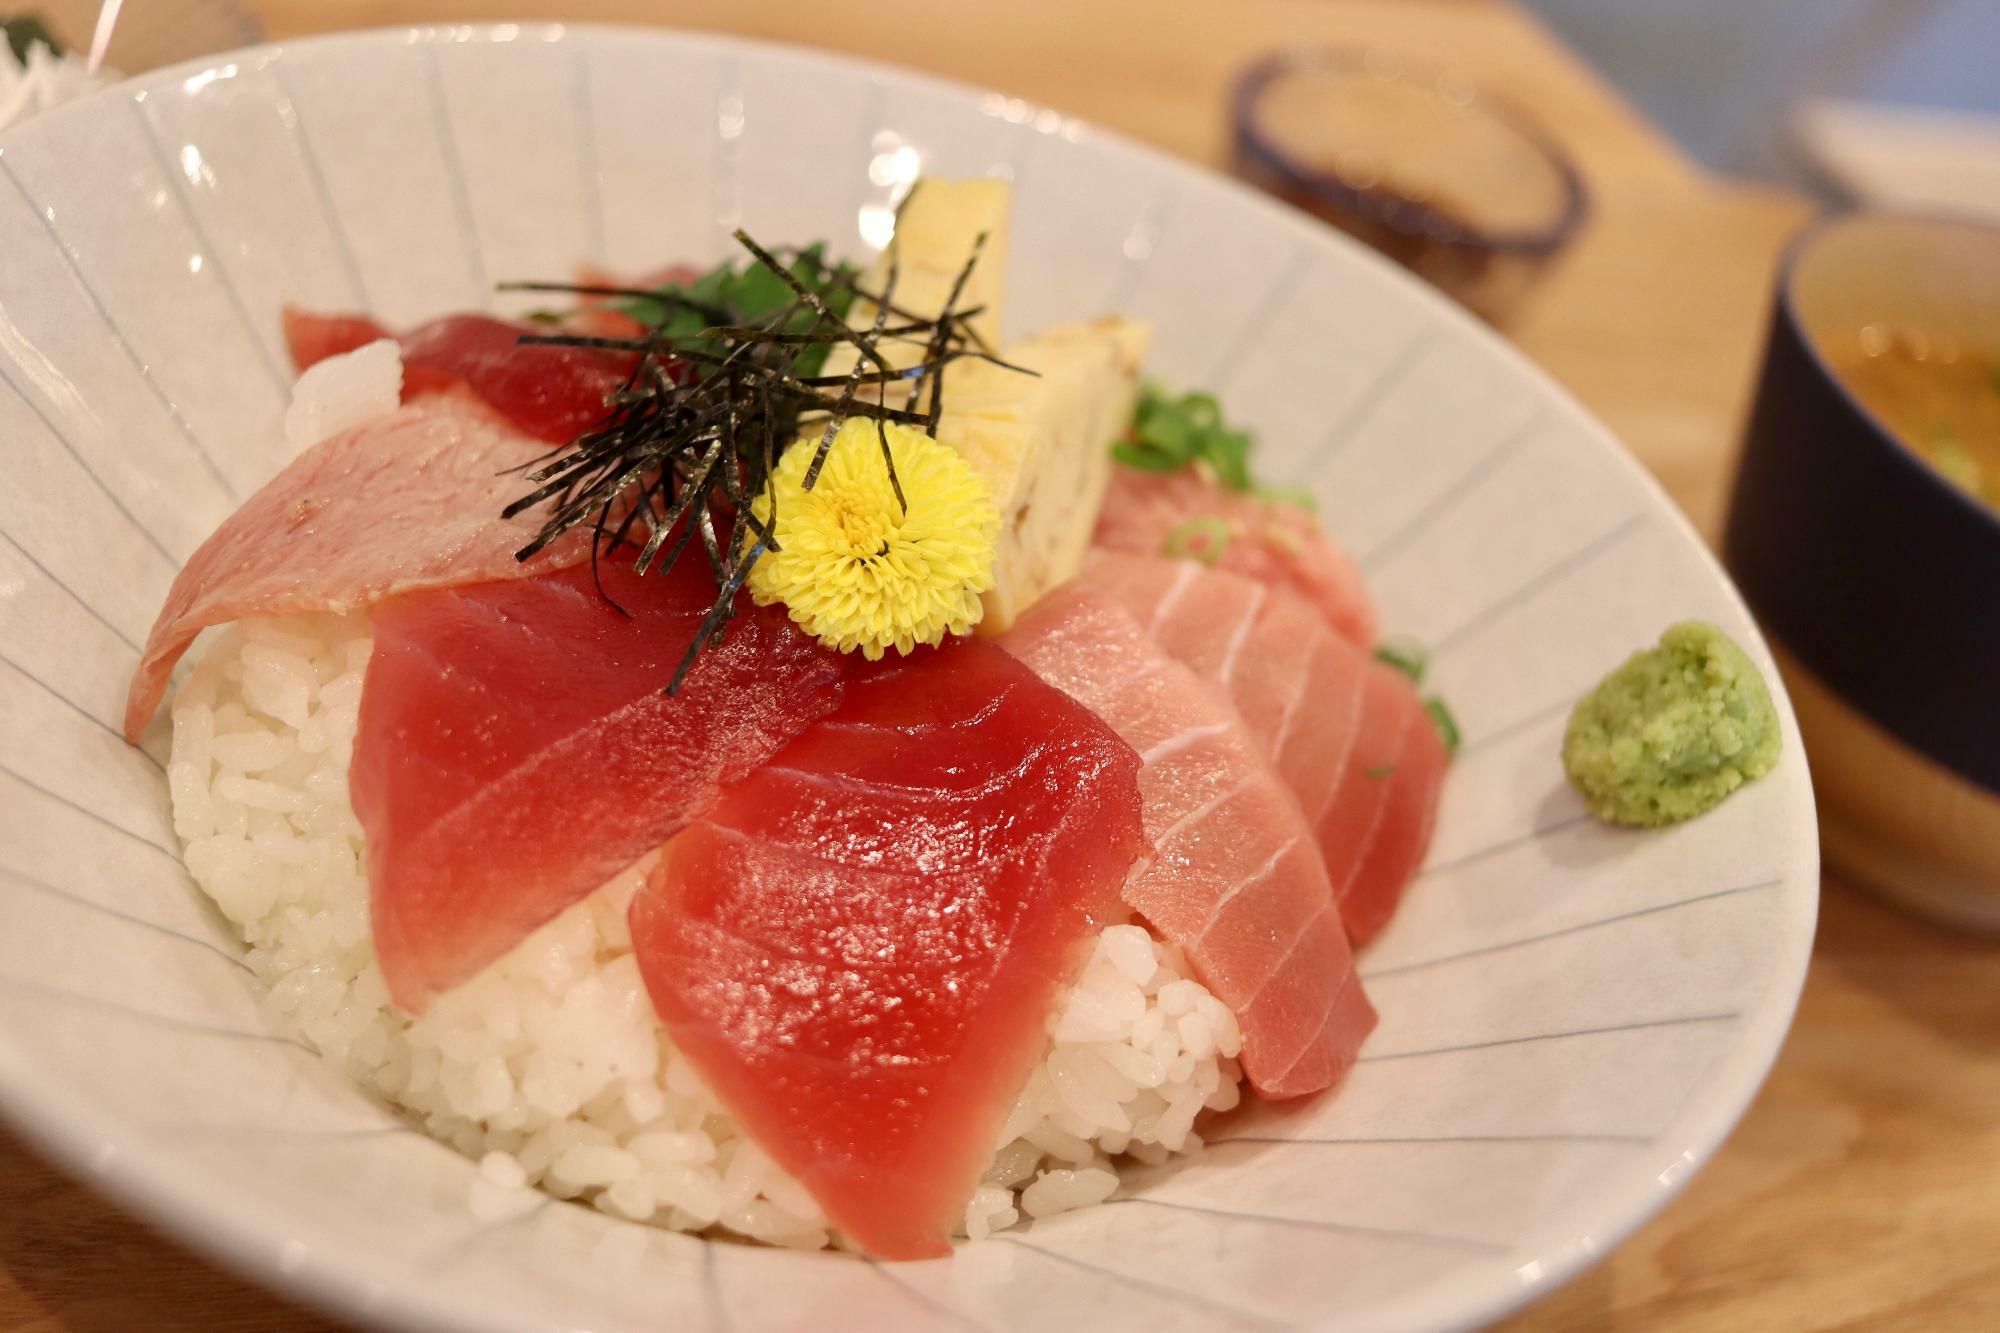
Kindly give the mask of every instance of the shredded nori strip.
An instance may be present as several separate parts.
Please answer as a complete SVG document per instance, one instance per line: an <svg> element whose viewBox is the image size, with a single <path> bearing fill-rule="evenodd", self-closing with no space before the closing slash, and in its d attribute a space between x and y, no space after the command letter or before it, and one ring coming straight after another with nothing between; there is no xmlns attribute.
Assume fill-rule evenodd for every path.
<svg viewBox="0 0 2000 1333"><path fill-rule="evenodd" d="M676 692L701 652L725 633L738 596L758 558L779 548L775 534L751 512L784 452L818 416L827 418L803 486L810 491L841 424L852 417L876 421L883 461L899 503L907 505L890 454L885 423L911 424L934 434L943 408L944 370L968 356L1032 374L1002 361L969 323L984 307L956 308L986 238L979 237L940 315L928 319L896 305L894 252L880 293L863 289L850 269L824 261L817 246L791 251L789 263L739 230L734 237L751 258L743 275L712 274L702 279L703 300L680 290L545 282L502 283L502 290L551 292L624 303L611 307L651 315L644 337L616 338L541 332L521 335L522 343L587 347L634 354L636 364L595 425L525 470L526 492L502 511L507 518L548 505L542 527L516 557L525 563L576 527L590 526L592 564L630 549L638 573L671 570L698 538L718 592L666 691ZM757 312L729 307L726 293L747 288L757 269L784 285L772 305L768 289ZM907 369L895 369L879 348L885 337L924 345L923 359ZM855 347L856 365L843 376L818 375L828 347L843 343ZM867 328L849 328L844 313L857 298L876 306ZM910 384L892 397L889 385Z"/></svg>

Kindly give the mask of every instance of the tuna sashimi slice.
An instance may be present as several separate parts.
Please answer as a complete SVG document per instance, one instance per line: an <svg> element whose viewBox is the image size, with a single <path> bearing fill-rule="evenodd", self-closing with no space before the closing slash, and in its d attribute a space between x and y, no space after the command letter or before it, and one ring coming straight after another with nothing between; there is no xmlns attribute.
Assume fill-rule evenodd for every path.
<svg viewBox="0 0 2000 1333"><path fill-rule="evenodd" d="M1322 850L1331 862L1348 866L1338 890L1344 922L1357 946L1374 938L1389 922L1428 849L1450 753L1407 676L1372 660L1367 666L1358 729L1341 788L1333 792L1318 825Z"/></svg>
<svg viewBox="0 0 2000 1333"><path fill-rule="evenodd" d="M1096 717L987 641L965 641L861 669L841 704L672 841L630 911L635 954L663 1025L756 1143L809 1190L835 1226L873 1255L898 1260L940 1255L990 1157L1004 1120L1047 1040L1047 1021L1099 929L1120 916L1118 892L1143 844L1136 752Z"/></svg>
<svg viewBox="0 0 2000 1333"><path fill-rule="evenodd" d="M295 368L302 371L323 359L390 336L401 345L404 368L403 400L462 385L526 433L551 443L568 443L607 416L607 397L624 386L633 357L580 347L521 343L522 336L551 330L477 314L456 314L429 321L396 336L365 315L319 314L288 308L283 313L284 331ZM574 331L617 337L634 336L632 320L609 325L602 314Z"/></svg>
<svg viewBox="0 0 2000 1333"><path fill-rule="evenodd" d="M1374 646L1379 621L1360 571L1349 556L1328 537L1310 512L1297 505L1230 490L1187 467L1162 474L1119 466L1093 538L1097 546L1142 555L1164 555L1171 544L1176 551L1295 594L1315 608L1338 634L1363 647Z"/></svg>
<svg viewBox="0 0 2000 1333"><path fill-rule="evenodd" d="M472 398L449 394L426 399L308 448L240 507L194 552L171 586L130 686L123 731L135 742L159 704L175 664L202 628L250 616L359 609L389 595L421 588L516 577L562 568L588 555L583 537L555 545L524 567L514 554L534 536L542 520L534 513L503 520L500 510L528 488L515 470L547 454L547 446L515 431Z"/></svg>
<svg viewBox="0 0 2000 1333"><path fill-rule="evenodd" d="M849 661L815 644L787 621L782 608L754 609L745 597L725 638L702 654L675 696L663 691L716 594L706 562L679 560L665 574L634 575L627 560L606 561L598 575L624 615L599 596L588 565L534 578L433 589L392 598L377 606L350 776L351 802L366 834L373 940L393 1000L411 1013L504 954L533 930L657 847L716 797L720 784L744 776L838 703Z"/></svg>
<svg viewBox="0 0 2000 1333"><path fill-rule="evenodd" d="M1045 679L1092 709L1141 753L1145 827L1155 857L1123 887L1125 902L1186 954L1199 980L1235 1013L1243 1034L1242 1063L1253 1086L1265 1097L1301 1096L1331 1086L1348 1070L1376 1018L1359 982L1323 860L1296 801L1227 702L1161 649L1123 607L1073 586L1043 600L998 641Z"/></svg>
<svg viewBox="0 0 2000 1333"><path fill-rule="evenodd" d="M1123 603L1168 653L1225 692L1292 791L1315 832L1350 937L1357 947L1374 937L1388 921L1427 850L1449 755L1413 684L1402 674L1326 628L1319 615L1287 591L1185 560L1098 551L1079 581Z"/></svg>

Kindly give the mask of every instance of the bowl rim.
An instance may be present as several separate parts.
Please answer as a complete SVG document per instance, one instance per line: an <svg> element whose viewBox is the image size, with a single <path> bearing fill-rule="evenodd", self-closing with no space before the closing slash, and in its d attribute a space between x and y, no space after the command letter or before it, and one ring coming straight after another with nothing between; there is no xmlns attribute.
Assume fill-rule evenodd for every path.
<svg viewBox="0 0 2000 1333"><path fill-rule="evenodd" d="M1539 257L1554 253L1573 239L1591 214L1591 191L1574 161L1538 122L1506 98L1467 78L1467 108L1499 123L1533 149L1555 172L1563 192L1563 207L1550 222L1540 227L1488 229L1465 223L1422 202L1348 183L1335 174L1309 169L1271 142L1259 116L1263 95L1278 78L1291 73L1333 70L1367 73L1370 59L1385 53L1363 46L1287 46L1258 57L1237 76L1229 95L1236 149L1242 157L1323 205L1349 212L1409 238L1495 254ZM1450 70L1397 55L1395 81L1414 87L1424 75L1434 82L1449 76Z"/></svg>
<svg viewBox="0 0 2000 1333"><path fill-rule="evenodd" d="M1745 1007L1738 1040L1705 1071L1697 1113L1683 1105L1678 1135L1660 1135L1655 1158L1626 1164L1615 1184L1544 1232L1543 1256L1505 1279L1449 1282L1392 1306L1393 1326L1453 1329L1481 1327L1547 1295L1585 1270L1659 1213L1714 1154L1758 1094L1791 1026L1809 965L1820 892L1820 858L1809 769L1798 755L1787 781L1799 784L1798 862L1782 883L1797 884L1780 915L1765 990ZM167 1154L125 1154L114 1118L46 1090L0 1040L0 1115L54 1160L158 1227L245 1277L342 1317L375 1326L548 1333L551 1325L517 1319L502 1325L427 1284L385 1286L365 1247L323 1245L316 1253L261 1228L243 1210L203 1187L201 1174ZM1132 155L1184 185L1222 195L1303 243L1330 246L1395 288L1452 336L1473 340L1534 388L1549 408L1589 438L1686 548L1746 626L1753 656L1770 663L1769 645L1720 559L1653 475L1556 379L1470 312L1406 270L1311 215L1224 173L1065 113L1030 103L1035 131ZM528 38L539 48L587 37L660 42L756 58L803 59L977 103L993 96L1023 102L997 90L878 59L780 41L652 24L501 21L388 25L261 43L156 69L42 114L0 136L0 149L38 137L38 126L85 118L155 86L173 85L227 63L279 60L287 50L349 51L444 42L493 44ZM1771 682L1782 725L1795 738L1799 728L1790 700L1773 668Z"/></svg>
<svg viewBox="0 0 2000 1333"><path fill-rule="evenodd" d="M2000 508L1952 483L1853 391L1846 379L1830 363L1820 342L1798 306L1798 277L1801 266L1811 260L1813 250L1836 233L1855 225L1879 221L1976 232L1986 235L2000 256L2000 221L1973 214L1942 210L1844 207L1823 212L1808 222L1790 239L1781 259L1777 284L1777 312L1792 328L1812 367L1851 416L1868 427L1872 439L1900 459L1899 466L1921 472L1929 493L1942 494L1945 503L1959 512L1974 511L1979 521L2000 532Z"/></svg>

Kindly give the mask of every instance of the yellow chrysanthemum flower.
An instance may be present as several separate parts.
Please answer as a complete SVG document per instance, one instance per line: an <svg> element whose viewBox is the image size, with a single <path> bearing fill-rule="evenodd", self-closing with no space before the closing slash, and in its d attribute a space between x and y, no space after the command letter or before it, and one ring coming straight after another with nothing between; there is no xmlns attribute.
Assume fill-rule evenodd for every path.
<svg viewBox="0 0 2000 1333"><path fill-rule="evenodd" d="M891 647L906 655L918 644L937 645L948 634L966 634L983 616L981 595L992 587L1000 519L985 482L959 454L913 427L891 423L884 428L908 510L899 505L881 455L876 421L853 418L842 424L811 492L802 485L820 438L815 431L786 450L753 512L772 528L780 549L764 553L749 573L748 587L759 605L784 602L793 621L828 646L878 659Z"/></svg>

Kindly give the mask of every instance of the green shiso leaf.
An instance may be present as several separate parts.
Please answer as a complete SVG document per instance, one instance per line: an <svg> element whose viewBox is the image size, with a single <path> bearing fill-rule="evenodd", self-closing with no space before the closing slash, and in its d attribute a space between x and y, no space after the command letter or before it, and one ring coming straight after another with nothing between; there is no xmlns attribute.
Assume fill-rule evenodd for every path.
<svg viewBox="0 0 2000 1333"><path fill-rule="evenodd" d="M762 324L794 304L794 293L779 275L751 258L734 263L725 261L690 282L663 286L654 295L613 301L610 308L660 330L667 339L687 342L691 348L715 350L702 333L717 322L739 325ZM786 267L793 277L819 297L834 315L844 319L854 300L851 283L859 271L847 263L827 264L823 242L801 248ZM806 378L818 373L832 343L802 349L792 360L795 373ZM818 316L810 308L800 307L775 331L800 334L812 328Z"/></svg>

